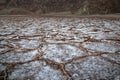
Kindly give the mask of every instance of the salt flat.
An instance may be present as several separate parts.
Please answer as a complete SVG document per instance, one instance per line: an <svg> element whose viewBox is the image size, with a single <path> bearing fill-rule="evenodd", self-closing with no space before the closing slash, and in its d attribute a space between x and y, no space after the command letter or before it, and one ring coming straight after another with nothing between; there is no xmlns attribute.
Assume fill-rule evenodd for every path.
<svg viewBox="0 0 120 80"><path fill-rule="evenodd" d="M120 80L120 25L120 21L118 20L103 19L95 18L78 18L72 17L74 18L60 17L37 17L17 16L19 17L14 16L8 17L10 16L4 16L0 17L0 80L4 79L5 80Z"/></svg>

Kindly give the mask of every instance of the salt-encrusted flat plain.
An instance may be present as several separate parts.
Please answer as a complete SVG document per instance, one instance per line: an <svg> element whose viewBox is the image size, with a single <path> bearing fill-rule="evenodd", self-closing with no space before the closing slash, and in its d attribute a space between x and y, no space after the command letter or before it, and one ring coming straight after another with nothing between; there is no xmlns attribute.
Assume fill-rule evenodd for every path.
<svg viewBox="0 0 120 80"><path fill-rule="evenodd" d="M97 18L79 18L49 17L41 17L37 18L35 17L19 16L15 16L7 17L3 16L1 17L0 18L0 79L3 80L3 79L8 80L120 80L119 78L120 74L120 21L118 20L101 19Z"/></svg>

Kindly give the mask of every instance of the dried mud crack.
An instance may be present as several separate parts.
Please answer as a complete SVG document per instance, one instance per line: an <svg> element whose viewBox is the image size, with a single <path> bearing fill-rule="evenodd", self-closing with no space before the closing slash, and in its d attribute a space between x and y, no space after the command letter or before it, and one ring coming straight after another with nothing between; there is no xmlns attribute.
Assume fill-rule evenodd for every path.
<svg viewBox="0 0 120 80"><path fill-rule="evenodd" d="M35 18L37 17L18 16L14 17L16 16L9 17L1 16L0 19L0 80L120 80L120 21L118 20L101 19L97 18L78 18L48 17L43 17Z"/></svg>

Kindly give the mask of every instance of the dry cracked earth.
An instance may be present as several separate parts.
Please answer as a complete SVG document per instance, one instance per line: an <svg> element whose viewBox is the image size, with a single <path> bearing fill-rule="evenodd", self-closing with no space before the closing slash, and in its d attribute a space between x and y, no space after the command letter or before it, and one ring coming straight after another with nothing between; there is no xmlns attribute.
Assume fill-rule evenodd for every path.
<svg viewBox="0 0 120 80"><path fill-rule="evenodd" d="M120 80L120 21L118 20L114 20L93 18L71 18L39 17L40 18L34 17L24 17L26 16L18 17L9 17L1 16L0 19L0 80Z"/></svg>

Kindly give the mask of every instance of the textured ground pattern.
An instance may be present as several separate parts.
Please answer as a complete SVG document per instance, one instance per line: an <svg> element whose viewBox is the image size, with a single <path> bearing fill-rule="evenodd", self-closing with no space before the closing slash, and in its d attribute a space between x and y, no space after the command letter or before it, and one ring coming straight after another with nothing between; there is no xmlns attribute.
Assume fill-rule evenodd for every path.
<svg viewBox="0 0 120 80"><path fill-rule="evenodd" d="M118 20L114 20L93 18L62 18L42 17L38 18L32 17L7 17L3 16L5 17L0 17L0 80L120 80L120 21Z"/></svg>

